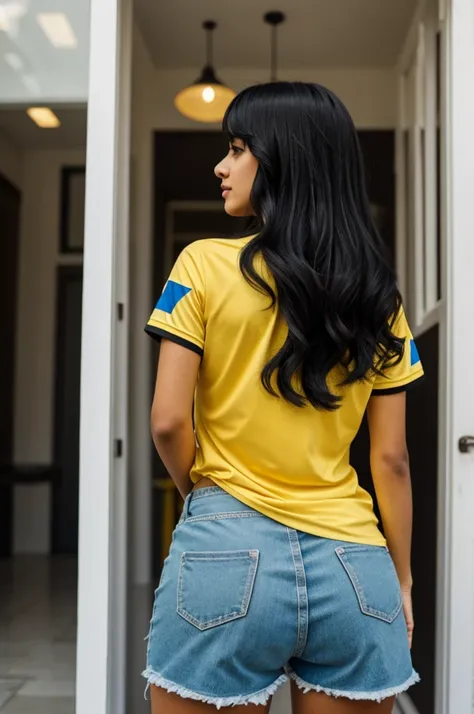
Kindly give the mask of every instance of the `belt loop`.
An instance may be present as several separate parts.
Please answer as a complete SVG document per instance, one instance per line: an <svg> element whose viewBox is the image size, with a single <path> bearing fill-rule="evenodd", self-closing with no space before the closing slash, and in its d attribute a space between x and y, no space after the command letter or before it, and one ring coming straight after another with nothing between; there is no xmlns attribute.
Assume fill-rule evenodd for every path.
<svg viewBox="0 0 474 714"><path fill-rule="evenodd" d="M180 520L180 523L184 522L188 517L189 513L189 507L193 494L192 490L187 496L185 499Z"/></svg>

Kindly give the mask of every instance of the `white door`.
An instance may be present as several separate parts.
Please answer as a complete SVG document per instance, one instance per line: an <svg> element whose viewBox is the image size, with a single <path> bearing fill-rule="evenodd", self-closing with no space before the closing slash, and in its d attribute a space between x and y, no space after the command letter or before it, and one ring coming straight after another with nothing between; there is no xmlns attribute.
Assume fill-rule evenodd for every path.
<svg viewBox="0 0 474 714"><path fill-rule="evenodd" d="M439 633L439 713L474 712L474 448L465 450L461 439L474 435L474 373L472 366L474 347L474 94L472 90L472 70L474 66L474 2L470 0L450 0L444 12L446 55L446 148L447 238L445 247L446 259L446 304L443 312L445 327L443 336L445 357L446 419L444 430L446 449L446 496L440 541L446 543L445 558L440 564L440 621L444 629Z"/></svg>
<svg viewBox="0 0 474 714"><path fill-rule="evenodd" d="M128 226L130 145L132 0L91 0L91 14L86 193L81 380L79 559L77 690L76 714L125 714L126 652L127 457L128 297Z"/></svg>
<svg viewBox="0 0 474 714"><path fill-rule="evenodd" d="M471 366L474 345L474 91L467 91L474 62L474 2L470 0L429 0L420 4L399 63L399 119L397 137L397 257L401 286L415 333L420 337L435 325L439 324L439 406L438 541L436 649L436 714L473 713L474 649L474 451L460 439L474 434L474 371ZM437 487L432 481L425 484L427 489Z"/></svg>

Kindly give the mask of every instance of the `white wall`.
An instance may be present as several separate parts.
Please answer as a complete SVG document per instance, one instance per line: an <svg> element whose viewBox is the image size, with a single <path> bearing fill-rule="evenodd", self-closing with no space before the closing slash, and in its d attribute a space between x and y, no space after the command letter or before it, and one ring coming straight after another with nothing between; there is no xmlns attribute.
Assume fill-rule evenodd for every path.
<svg viewBox="0 0 474 714"><path fill-rule="evenodd" d="M288 71L283 69L279 71L279 77L283 80L296 80L317 82L326 86L335 92L347 106L357 127L361 129L394 129L396 122L396 103L397 97L395 72L390 69L354 69L350 68L334 69L322 69L315 68ZM198 124L181 116L173 106L173 99L176 93L195 79L196 68L174 70L154 70L154 80L148 89L149 97L150 121L155 129L220 129L220 125ZM268 73L257 69L219 68L219 76L236 91L240 91L248 85L268 81ZM140 84L143 76L139 73L134 77Z"/></svg>
<svg viewBox="0 0 474 714"><path fill-rule="evenodd" d="M335 92L347 106L357 127L361 129L395 129L397 114L397 84L395 68L321 68L315 67L296 70L279 69L279 79L317 82L326 86ZM155 68L139 29L134 27L134 63L133 78L135 97L140 97L140 104L134 102L134 118L137 114L143 119L147 113L150 127L163 130L196 129L208 130L214 128L219 129L220 125L199 124L182 117L173 106L173 98L178 91L192 82L199 73L200 68L160 69ZM267 81L269 76L268 70L246 68L218 67L218 76L237 92L249 85Z"/></svg>
<svg viewBox="0 0 474 714"><path fill-rule="evenodd" d="M22 186L23 168L23 152L4 132L0 131L0 172L16 187L21 190Z"/></svg>
<svg viewBox="0 0 474 714"><path fill-rule="evenodd" d="M53 444L56 296L56 271L58 262L61 166L85 163L85 151L40 150L24 152L19 269L19 284L16 353L14 447L14 459L16 463L50 464L52 460ZM50 498L47 485L42 485L32 494L31 488L17 489L15 496L14 548L16 552L46 552L49 548Z"/></svg>

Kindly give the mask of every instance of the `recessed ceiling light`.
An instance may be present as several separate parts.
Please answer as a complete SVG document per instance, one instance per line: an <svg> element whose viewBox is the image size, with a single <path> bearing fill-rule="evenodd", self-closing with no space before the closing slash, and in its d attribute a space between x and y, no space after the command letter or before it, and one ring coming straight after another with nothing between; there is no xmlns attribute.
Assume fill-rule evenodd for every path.
<svg viewBox="0 0 474 714"><path fill-rule="evenodd" d="M10 35L15 36L18 34L18 26L19 20L27 13L27 8L24 0L11 0L8 2L2 2L0 5L0 30L5 32Z"/></svg>
<svg viewBox="0 0 474 714"><path fill-rule="evenodd" d="M52 110L46 107L31 107L26 110L28 115L40 128L55 128L60 127L61 123L59 119L52 111Z"/></svg>
<svg viewBox="0 0 474 714"><path fill-rule="evenodd" d="M60 49L77 47L78 42L75 34L67 16L63 13L39 13L37 16L37 21L46 36L53 46Z"/></svg>

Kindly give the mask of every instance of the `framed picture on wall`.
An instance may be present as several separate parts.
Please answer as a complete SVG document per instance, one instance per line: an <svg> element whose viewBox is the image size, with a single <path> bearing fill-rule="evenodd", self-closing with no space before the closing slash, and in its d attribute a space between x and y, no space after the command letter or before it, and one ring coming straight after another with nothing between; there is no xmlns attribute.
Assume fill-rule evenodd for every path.
<svg viewBox="0 0 474 714"><path fill-rule="evenodd" d="M84 223L85 201L85 166L67 166L62 168L61 179L61 209L60 232L60 249L62 253L82 253L84 245Z"/></svg>

